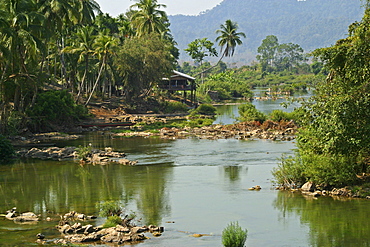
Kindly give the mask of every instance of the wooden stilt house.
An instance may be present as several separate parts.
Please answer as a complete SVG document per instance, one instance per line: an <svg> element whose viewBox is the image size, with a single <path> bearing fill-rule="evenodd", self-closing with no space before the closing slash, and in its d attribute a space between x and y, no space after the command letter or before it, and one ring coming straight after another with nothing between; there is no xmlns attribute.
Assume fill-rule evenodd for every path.
<svg viewBox="0 0 370 247"><path fill-rule="evenodd" d="M174 70L172 76L168 78L163 79L159 86L160 89L170 91L168 92L182 91L183 95L184 101L190 100L191 104L194 105L196 101L195 97L196 87L195 78L180 72ZM189 93L190 95L187 94Z"/></svg>

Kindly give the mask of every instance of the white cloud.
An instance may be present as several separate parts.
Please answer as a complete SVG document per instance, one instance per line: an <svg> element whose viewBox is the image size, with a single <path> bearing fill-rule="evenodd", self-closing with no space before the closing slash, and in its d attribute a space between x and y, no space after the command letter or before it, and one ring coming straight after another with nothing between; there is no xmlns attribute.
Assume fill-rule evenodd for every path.
<svg viewBox="0 0 370 247"><path fill-rule="evenodd" d="M163 9L169 15L183 14L186 15L196 15L206 10L210 9L214 7L218 4L222 2L222 0L158 0L158 4L165 4L168 8ZM132 0L97 0L101 8L104 13L108 13L113 16L116 16L127 11L130 6L136 2Z"/></svg>

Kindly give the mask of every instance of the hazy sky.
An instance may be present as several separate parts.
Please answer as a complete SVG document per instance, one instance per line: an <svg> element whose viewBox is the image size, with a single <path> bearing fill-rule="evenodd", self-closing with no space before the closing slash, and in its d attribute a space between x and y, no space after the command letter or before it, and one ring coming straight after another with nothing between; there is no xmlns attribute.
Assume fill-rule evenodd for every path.
<svg viewBox="0 0 370 247"><path fill-rule="evenodd" d="M183 14L186 15L197 15L201 12L212 8L222 2L222 0L158 0L157 2L160 4L164 4L168 7L163 9L169 15ZM100 4L101 9L104 13L108 13L112 16L116 16L122 13L125 13L130 6L136 2L132 0L95 0Z"/></svg>

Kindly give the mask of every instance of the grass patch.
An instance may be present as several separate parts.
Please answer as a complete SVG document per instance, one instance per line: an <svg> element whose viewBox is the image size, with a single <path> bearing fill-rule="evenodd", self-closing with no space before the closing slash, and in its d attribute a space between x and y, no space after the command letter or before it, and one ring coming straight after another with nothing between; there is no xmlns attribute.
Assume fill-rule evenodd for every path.
<svg viewBox="0 0 370 247"><path fill-rule="evenodd" d="M223 230L222 235L222 242L223 246L228 247L244 247L247 237L247 232L248 232L245 228L244 230L239 226L238 222L232 222Z"/></svg>

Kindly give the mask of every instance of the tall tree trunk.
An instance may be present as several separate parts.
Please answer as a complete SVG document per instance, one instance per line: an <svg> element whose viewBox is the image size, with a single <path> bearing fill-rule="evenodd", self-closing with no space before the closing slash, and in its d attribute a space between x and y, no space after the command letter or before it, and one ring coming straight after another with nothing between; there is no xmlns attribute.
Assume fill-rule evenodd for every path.
<svg viewBox="0 0 370 247"><path fill-rule="evenodd" d="M89 96L85 104L86 105L88 105L94 92L96 88L102 73L103 69L105 66L106 59L106 55L104 55L101 66L99 72L98 76L95 83Z"/></svg>

